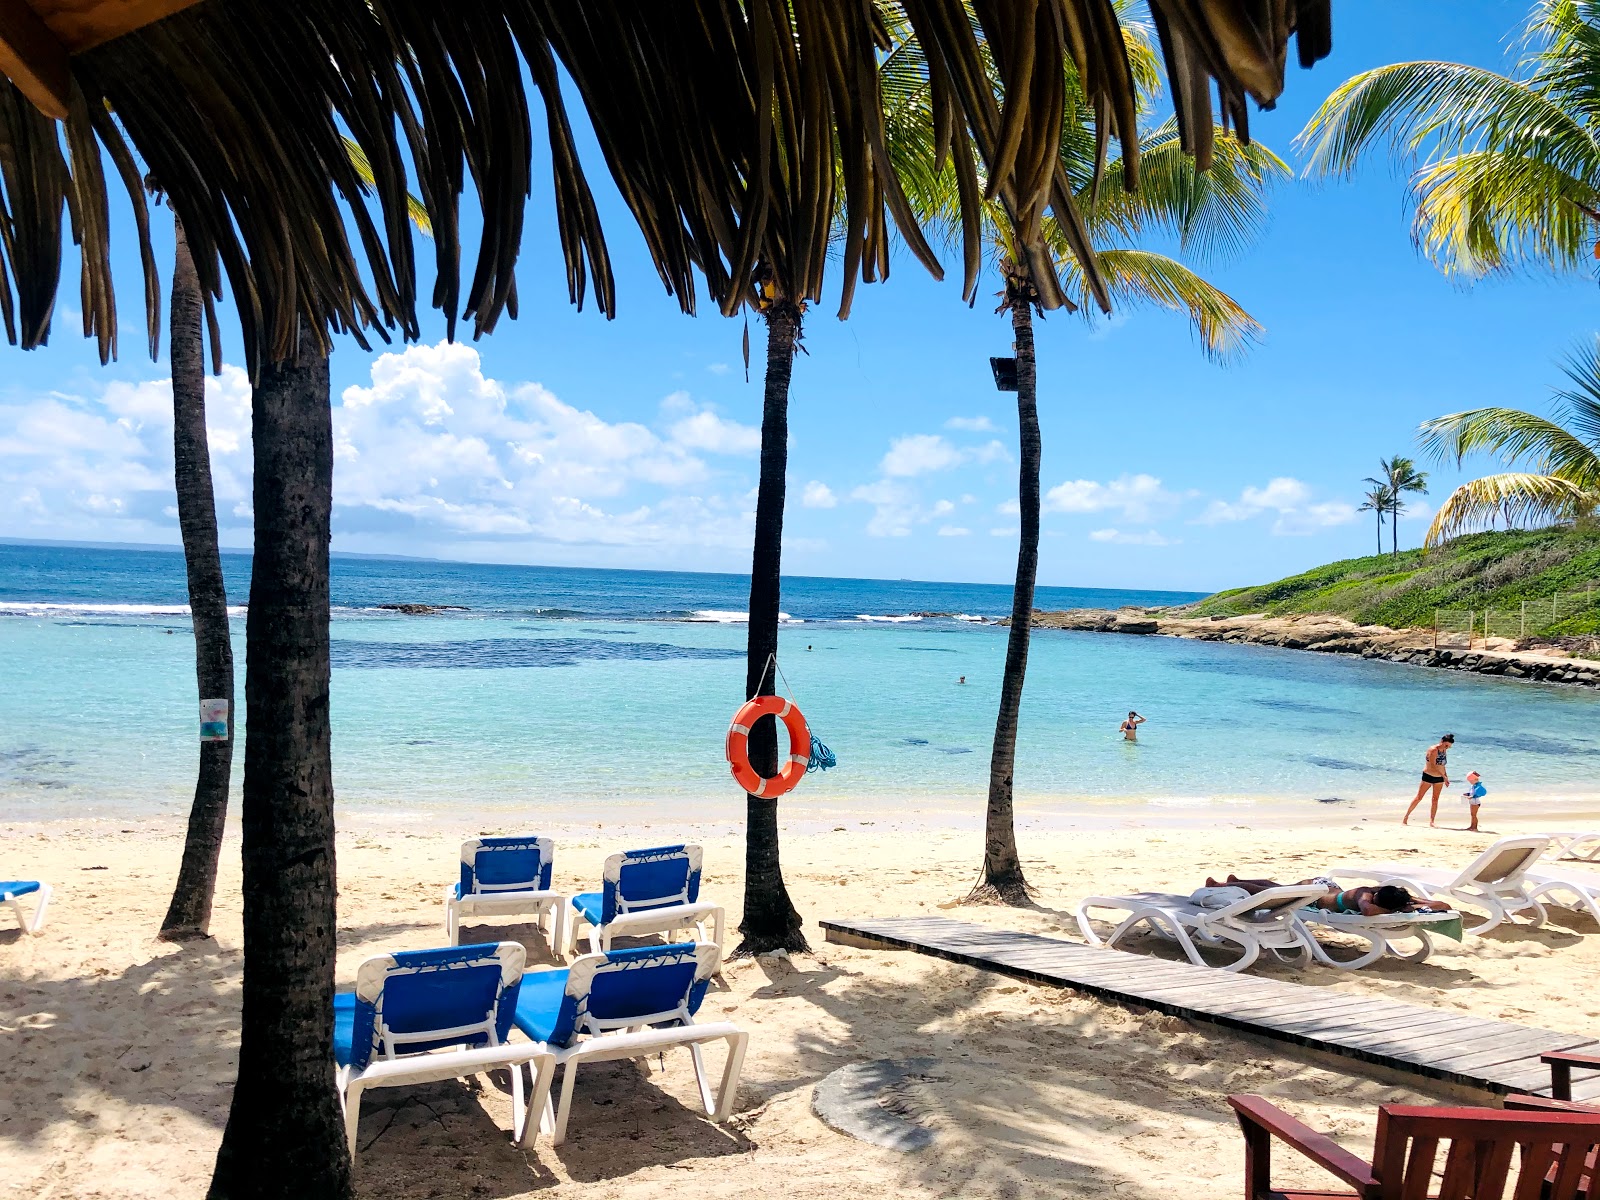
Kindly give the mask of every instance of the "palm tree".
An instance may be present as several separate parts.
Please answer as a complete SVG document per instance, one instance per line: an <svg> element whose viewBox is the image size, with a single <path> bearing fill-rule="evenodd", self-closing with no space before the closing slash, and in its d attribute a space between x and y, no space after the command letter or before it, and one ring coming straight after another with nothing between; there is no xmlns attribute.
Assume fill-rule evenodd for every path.
<svg viewBox="0 0 1600 1200"><path fill-rule="evenodd" d="M1595 240L1600 213L1600 89L1600 7L1580 0L1536 0L1523 28L1526 52L1511 76L1471 65L1437 61L1406 62L1373 69L1352 77L1326 100L1301 133L1299 143L1310 150L1310 174L1349 175L1373 144L1386 142L1396 159L1415 166L1409 186L1416 205L1412 236L1421 250L1447 274L1470 278L1532 265L1562 273L1589 269L1600 246Z"/></svg>
<svg viewBox="0 0 1600 1200"><path fill-rule="evenodd" d="M1046 221L1052 279L1059 270L1065 292L1087 317L1098 299L1150 304L1189 316L1209 357L1228 357L1259 335L1261 327L1232 298L1172 257L1130 244L1158 232L1176 236L1180 248L1202 257L1221 257L1247 243L1264 221L1266 188L1290 171L1269 149L1243 145L1225 130L1215 130L1213 167L1202 175L1182 152L1176 119L1145 130L1136 142L1142 188L1135 196L1123 190L1131 161L1120 154L1101 164L1090 103L1075 74L1069 71L1061 159L1085 235L1100 247L1083 253L1063 221ZM1012 613L992 752L986 814L983 874L968 898L1025 904L1030 896L1016 842L1014 818L1015 750L1030 642L1040 531L1040 442L1034 319L1041 306L1037 280L1008 212L992 203L977 210L990 258L1003 284L999 309L1011 321L1017 372L1020 534ZM953 240L956 228L975 219L962 202L973 185L959 156L944 163L927 136L928 74L914 38L909 38L886 58L884 91L891 97L890 132L917 215ZM1138 112L1148 113L1160 84L1148 31L1126 19L1126 2L1118 4L1138 92Z"/></svg>
<svg viewBox="0 0 1600 1200"><path fill-rule="evenodd" d="M1398 539L1397 535L1399 516L1406 509L1403 493L1427 493L1427 473L1418 471L1412 459L1399 455L1380 461L1381 480L1389 495L1391 524L1392 548L1394 554L1398 555ZM1379 482L1369 477L1365 482L1374 483Z"/></svg>
<svg viewBox="0 0 1600 1200"><path fill-rule="evenodd" d="M188 940L207 936L227 809L233 755L234 665L224 577L221 562L206 428L204 355L202 325L204 303L197 271L181 221L175 218L175 253L169 326L174 418L174 476L195 647L199 698L225 701L223 737L201 741L198 774L177 882L158 936L164 940Z"/></svg>
<svg viewBox="0 0 1600 1200"><path fill-rule="evenodd" d="M1590 516L1600 507L1600 336L1573 354L1563 368L1570 385L1555 389L1555 413L1550 419L1507 407L1487 407L1442 416L1422 424L1418 438L1424 450L1442 461L1462 462L1467 455L1482 452L1500 457L1508 466L1525 465L1532 470L1500 472L1462 485L1441 505L1426 536L1429 547L1477 527L1490 527L1501 516L1507 523L1572 520Z"/></svg>
<svg viewBox="0 0 1600 1200"><path fill-rule="evenodd" d="M1376 516L1377 538L1377 554L1382 555L1382 534L1384 521L1391 508L1393 501L1388 484L1373 477L1367 477L1363 482L1372 485L1364 495L1364 502L1359 506L1357 511L1373 511Z"/></svg>

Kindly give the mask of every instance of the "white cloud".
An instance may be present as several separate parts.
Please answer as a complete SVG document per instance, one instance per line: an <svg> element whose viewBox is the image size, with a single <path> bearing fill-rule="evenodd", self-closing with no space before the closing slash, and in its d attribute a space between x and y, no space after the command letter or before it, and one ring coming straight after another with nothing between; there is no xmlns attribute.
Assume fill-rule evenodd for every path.
<svg viewBox="0 0 1600 1200"><path fill-rule="evenodd" d="M970 536L970 530L963 527L948 525L944 525L939 528L937 532L939 537L963 537Z"/></svg>
<svg viewBox="0 0 1600 1200"><path fill-rule="evenodd" d="M947 499L940 499L934 505L930 511L930 516L935 517L947 516L954 511L955 505Z"/></svg>
<svg viewBox="0 0 1600 1200"><path fill-rule="evenodd" d="M725 487L701 454L749 454L760 432L730 421L680 395L663 402L667 433L570 405L537 383L500 381L484 375L478 353L470 347L440 343L382 355L371 364L370 383L346 389L334 409L336 545L426 553L501 540L613 548L620 563L627 548L644 546L697 558L714 549L746 549L752 517L748 472ZM0 401L0 532L25 536L174 541L170 382L113 383L83 396L54 393ZM208 379L208 422L218 512L226 545L247 542L250 519L250 390L242 371L227 367L220 379Z"/></svg>
<svg viewBox="0 0 1600 1200"><path fill-rule="evenodd" d="M963 453L940 436L931 434L913 434L892 439L890 449L881 462L880 469L885 476L905 478L948 469L957 465L963 460Z"/></svg>
<svg viewBox="0 0 1600 1200"><path fill-rule="evenodd" d="M1163 546L1179 544L1176 540L1169 539L1153 529L1140 533L1123 531L1115 528L1108 528L1091 531L1088 537L1097 542L1124 545Z"/></svg>
<svg viewBox="0 0 1600 1200"><path fill-rule="evenodd" d="M1019 501L1014 498L1003 501L995 507L995 511L1002 515L1020 515L1021 510Z"/></svg>
<svg viewBox="0 0 1600 1200"><path fill-rule="evenodd" d="M1125 520L1142 523L1174 511L1183 498L1165 490L1159 478L1141 473L1136 475L1125 475L1107 483L1090 480L1075 480L1064 482L1050 489L1045 495L1042 507L1047 512L1072 513L1095 513L1113 510L1119 511Z"/></svg>
<svg viewBox="0 0 1600 1200"><path fill-rule="evenodd" d="M819 481L813 480L805 485L802 492L802 505L807 508L824 509L830 509L836 507L838 501L834 492L825 484Z"/></svg>
<svg viewBox="0 0 1600 1200"><path fill-rule="evenodd" d="M1020 536L1020 528L1016 526L1009 527L997 527L991 528L989 532L991 536L999 538L1016 537Z"/></svg>
<svg viewBox="0 0 1600 1200"><path fill-rule="evenodd" d="M715 362L707 365L706 369L711 373L719 376L728 374L731 368L729 364L721 362Z"/></svg>
<svg viewBox="0 0 1600 1200"><path fill-rule="evenodd" d="M682 446L715 454L730 455L752 455L760 452L761 436L759 428L738 423L720 416L708 408L675 422L670 428L672 439Z"/></svg>
<svg viewBox="0 0 1600 1200"><path fill-rule="evenodd" d="M909 535L913 525L921 515L915 492L904 484L885 479L857 487L851 492L852 499L873 505L875 511L866 528L867 535L874 537L899 537Z"/></svg>
<svg viewBox="0 0 1600 1200"><path fill-rule="evenodd" d="M945 422L944 427L951 430L974 433L995 432L996 427L988 416L980 415L975 417L952 417Z"/></svg>
<svg viewBox="0 0 1600 1200"><path fill-rule="evenodd" d="M1341 501L1310 502L1313 494L1309 485L1291 477L1276 477L1263 487L1246 486L1236 502L1213 500L1195 521L1200 524L1212 525L1247 520L1268 513L1276 514L1272 532L1281 536L1309 535L1323 529L1350 523L1358 516L1354 506Z"/></svg>

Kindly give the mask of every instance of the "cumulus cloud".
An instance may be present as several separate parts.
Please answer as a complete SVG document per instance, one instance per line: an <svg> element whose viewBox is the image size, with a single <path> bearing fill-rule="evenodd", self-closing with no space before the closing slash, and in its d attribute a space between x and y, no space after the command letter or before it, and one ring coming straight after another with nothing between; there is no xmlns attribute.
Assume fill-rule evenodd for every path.
<svg viewBox="0 0 1600 1200"><path fill-rule="evenodd" d="M1276 477L1262 487L1246 486L1237 501L1213 500L1195 521L1200 524L1213 525L1247 520L1266 514L1274 514L1273 533L1282 536L1308 535L1323 529L1347 524L1359 516L1354 506L1342 501L1312 502L1313 493L1309 485L1291 477Z"/></svg>
<svg viewBox="0 0 1600 1200"><path fill-rule="evenodd" d="M1122 545L1163 546L1179 544L1176 540L1167 538L1153 529L1142 532L1123 531L1116 528L1106 528L1092 531L1088 535L1090 539L1097 542Z"/></svg>
<svg viewBox="0 0 1600 1200"><path fill-rule="evenodd" d="M538 383L487 378L473 348L442 343L381 355L371 366L370 382L346 389L334 409L335 463L334 525L336 542L365 549L440 550L464 543L519 541L626 548L643 546L698 555L706 548L747 548L752 516L748 469L713 466L716 457L749 455L759 444L759 432L676 395L663 405L665 433L635 422L614 421L559 398ZM3 531L19 535L174 541L170 381L112 383L89 395L54 394L0 401L0 513L16 514ZM208 380L208 419L218 510L226 544L246 540L250 518L250 389L242 372L228 367L220 379Z"/></svg>
<svg viewBox="0 0 1600 1200"><path fill-rule="evenodd" d="M944 422L944 427L951 430L972 433L995 432L996 427L988 416L980 415L973 417L953 417Z"/></svg>
<svg viewBox="0 0 1600 1200"><path fill-rule="evenodd" d="M963 461L963 453L941 436L932 434L915 434L894 438L880 465L880 471L884 476L905 478L952 468Z"/></svg>
<svg viewBox="0 0 1600 1200"><path fill-rule="evenodd" d="M1125 475L1106 483L1090 480L1070 480L1051 488L1045 495L1042 507L1047 512L1084 514L1117 510L1126 520L1138 523L1146 522L1175 511L1183 498L1165 489L1160 479L1141 472L1135 475Z"/></svg>
<svg viewBox="0 0 1600 1200"><path fill-rule="evenodd" d="M830 509L836 507L838 500L832 489L820 481L812 480L805 485L802 492L802 505L807 508L822 509Z"/></svg>
<svg viewBox="0 0 1600 1200"><path fill-rule="evenodd" d="M937 530L938 536L945 537L963 537L970 536L970 530L964 527L949 525L944 525Z"/></svg>

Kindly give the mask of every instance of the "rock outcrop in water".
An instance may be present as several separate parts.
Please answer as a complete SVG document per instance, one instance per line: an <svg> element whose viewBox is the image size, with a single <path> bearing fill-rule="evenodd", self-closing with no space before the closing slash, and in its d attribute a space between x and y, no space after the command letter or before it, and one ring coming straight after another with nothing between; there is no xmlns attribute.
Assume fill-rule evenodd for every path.
<svg viewBox="0 0 1600 1200"><path fill-rule="evenodd" d="M1034 628L1180 637L1194 640L1250 644L1351 655L1428 667L1583 686L1600 686L1600 662L1569 657L1555 650L1536 652L1518 651L1509 639L1480 640L1471 645L1434 645L1433 631L1358 625L1339 617L1313 614L1276 617L1261 615L1199 619L1153 615L1142 609L1105 610L1083 609L1057 612L1034 611Z"/></svg>

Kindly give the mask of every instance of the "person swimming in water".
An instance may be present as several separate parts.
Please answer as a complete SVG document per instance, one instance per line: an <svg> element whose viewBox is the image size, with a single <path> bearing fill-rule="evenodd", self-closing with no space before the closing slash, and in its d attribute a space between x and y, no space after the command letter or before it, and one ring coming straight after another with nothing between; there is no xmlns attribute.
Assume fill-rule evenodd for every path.
<svg viewBox="0 0 1600 1200"><path fill-rule="evenodd" d="M1365 916L1378 916L1406 912L1451 912L1452 906L1445 902L1414 897L1403 887L1396 885L1366 886L1344 889L1330 877L1320 876L1304 880L1298 885L1287 885L1268 879L1241 879L1231 873L1223 882L1208 877L1206 887L1236 887L1252 895L1278 887L1322 885L1328 889L1324 896L1306 905L1334 913L1358 913Z"/></svg>
<svg viewBox="0 0 1600 1200"><path fill-rule="evenodd" d="M1130 710L1127 719L1120 725L1119 729L1123 735L1126 742L1137 742L1137 728L1147 720L1134 711Z"/></svg>
<svg viewBox="0 0 1600 1200"><path fill-rule="evenodd" d="M1450 784L1447 768L1447 755L1455 740L1454 733L1446 733L1426 754L1419 787L1402 820L1403 825L1408 824L1410 817L1431 788L1429 826L1435 827L1439 800L1442 789Z"/></svg>

